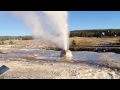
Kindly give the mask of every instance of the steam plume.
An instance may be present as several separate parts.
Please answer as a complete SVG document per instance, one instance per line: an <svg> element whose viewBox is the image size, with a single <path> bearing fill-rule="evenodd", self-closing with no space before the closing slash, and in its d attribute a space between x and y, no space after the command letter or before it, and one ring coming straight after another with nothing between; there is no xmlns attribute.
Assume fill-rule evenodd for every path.
<svg viewBox="0 0 120 90"><path fill-rule="evenodd" d="M30 26L30 27L32 31L33 36L37 37L38 39L39 37L44 39L47 40L48 40L58 45L58 47L59 47L65 50L69 49L69 36L68 23L67 18L68 20L68 15L67 11L13 11L9 12L16 16L20 18L26 25Z"/></svg>

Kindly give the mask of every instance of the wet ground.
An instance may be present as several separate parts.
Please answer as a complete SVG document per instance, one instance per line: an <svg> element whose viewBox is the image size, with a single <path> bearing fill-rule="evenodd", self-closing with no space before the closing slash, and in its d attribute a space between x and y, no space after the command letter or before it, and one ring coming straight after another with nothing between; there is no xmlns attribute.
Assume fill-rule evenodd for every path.
<svg viewBox="0 0 120 90"><path fill-rule="evenodd" d="M85 51L82 51L78 52L72 52L72 54L73 56L71 60L69 60L70 62L75 63L86 63L92 65L96 65L109 67L120 69L120 54L118 54L110 52L105 52L101 53L95 52ZM1 59L5 59L3 60L10 58L8 59L19 60L20 58L25 59L28 61L32 60L35 61L33 60L42 61L47 61L54 62L52 61L57 62L55 61L59 62L63 60L65 58L61 58L60 55L60 51L48 50L40 51L42 50L35 50L21 49L20 52L13 52L5 54L0 54Z"/></svg>
<svg viewBox="0 0 120 90"><path fill-rule="evenodd" d="M10 57L8 58L15 57L13 58L17 57L15 58L19 57L32 56L33 56L38 59L41 59L39 58L44 59L54 59L58 60L61 59L60 55L60 51L48 50L43 51L39 50L33 50L21 49L20 52L13 52L5 54L0 54L0 57L5 57L3 58L7 57L5 58ZM110 52L105 52L101 53L86 51L82 51L78 52L72 52L73 58L72 56L72 60L78 60L82 59L87 60L96 60L94 61L99 60L120 60L120 54L118 54Z"/></svg>

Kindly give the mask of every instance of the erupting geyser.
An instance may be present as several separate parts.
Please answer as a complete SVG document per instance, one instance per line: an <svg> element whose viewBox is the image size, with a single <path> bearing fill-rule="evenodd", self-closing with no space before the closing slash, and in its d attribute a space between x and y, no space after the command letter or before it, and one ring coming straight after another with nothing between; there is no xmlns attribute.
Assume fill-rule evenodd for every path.
<svg viewBox="0 0 120 90"><path fill-rule="evenodd" d="M68 27L66 23L65 27L65 31L67 31L63 34L65 34L64 37L65 35L64 42L64 50L61 51L61 56L60 54L61 57L70 58L72 57L72 53L69 49L68 51L69 47L69 43L68 45L69 38L68 37L69 33L68 32Z"/></svg>
<svg viewBox="0 0 120 90"><path fill-rule="evenodd" d="M71 57L72 55L71 51L69 49L69 36L68 19L68 12L66 11L10 11L11 14L15 16L20 17L18 18L24 22L24 24L25 24L31 28L28 29L32 30L32 35L36 38L41 38L45 40L50 41L54 43L60 48L64 51L61 51L61 56L64 57L64 56L67 57Z"/></svg>

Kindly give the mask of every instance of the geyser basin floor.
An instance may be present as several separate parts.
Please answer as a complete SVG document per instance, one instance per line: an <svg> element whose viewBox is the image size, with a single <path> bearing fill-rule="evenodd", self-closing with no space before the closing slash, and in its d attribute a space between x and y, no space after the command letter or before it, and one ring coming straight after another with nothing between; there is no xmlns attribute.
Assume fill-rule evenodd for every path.
<svg viewBox="0 0 120 90"><path fill-rule="evenodd" d="M73 64L62 62L61 63L57 62L56 63L52 62L37 63L29 62L25 62L21 60L22 61L17 61L17 58L16 61L12 61L12 60L7 59L5 60L0 60L0 66L3 65L5 65L9 67L10 69L6 74L5 72L4 79L120 79L120 75L115 73L115 71L105 68L99 68L90 66L86 64L80 64L82 63L77 64Z"/></svg>
<svg viewBox="0 0 120 90"><path fill-rule="evenodd" d="M78 62L77 64L73 63L61 62L59 62L60 58L60 52L58 51L45 51L43 54L41 51L35 50L25 50L20 53L12 53L1 55L3 58L0 58L0 65L5 65L9 67L11 69L5 74L5 78L8 79L17 79L15 78L22 79L42 79L49 79L53 78L64 79L75 79L73 78L80 79L78 78L83 79L108 79L119 78L120 80L120 75L116 74L115 71L111 70L107 68L101 68L97 66L94 66L83 63ZM118 60L120 56L116 54L112 53L103 53L85 52L72 52L73 56L73 61L86 60L90 60L99 61L98 57L104 56L102 57L105 58L106 58L105 55L113 57L113 56L116 57L118 56ZM27 55L34 55L36 59L37 58L41 58L41 59L30 61L29 62L24 59L22 59L22 57L23 57ZM58 62L50 62L53 60L58 60ZM14 61L10 59L10 58L14 58ZM21 57L21 58L18 58L16 57ZM47 61L48 59L49 61L49 62ZM109 59L111 60L110 57ZM44 61L46 62L41 62ZM42 54L42 58L41 56ZM94 56L96 57L93 57ZM114 59L115 61L115 58ZM43 59L45 60L42 60Z"/></svg>

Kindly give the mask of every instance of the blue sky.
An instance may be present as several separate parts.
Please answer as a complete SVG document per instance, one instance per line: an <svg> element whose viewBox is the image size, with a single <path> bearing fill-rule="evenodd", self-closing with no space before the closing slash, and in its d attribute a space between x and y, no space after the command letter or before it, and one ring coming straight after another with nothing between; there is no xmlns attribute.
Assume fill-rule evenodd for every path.
<svg viewBox="0 0 120 90"><path fill-rule="evenodd" d="M69 27L70 30L74 30L79 29L79 30L90 29L109 29L107 28L114 29L119 28L120 30L120 11L68 11L68 17L69 15L68 19ZM28 27L24 25L20 20L15 17L12 16L7 13L4 13L0 12L0 36L11 35L11 36L14 35L14 36L21 35L30 35L30 31Z"/></svg>

